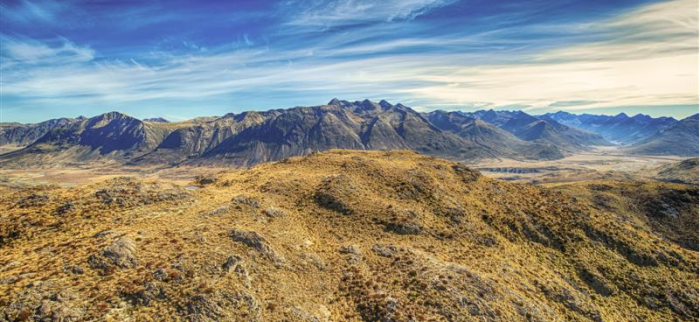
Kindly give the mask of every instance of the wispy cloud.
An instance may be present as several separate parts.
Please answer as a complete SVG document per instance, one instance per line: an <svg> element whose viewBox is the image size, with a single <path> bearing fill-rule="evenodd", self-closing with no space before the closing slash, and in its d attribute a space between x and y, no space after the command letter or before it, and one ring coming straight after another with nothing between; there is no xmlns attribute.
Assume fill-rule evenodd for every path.
<svg viewBox="0 0 700 322"><path fill-rule="evenodd" d="M605 35L604 40L549 50L524 58L520 63L459 68L449 75L432 77L440 84L410 90L435 105L446 104L469 104L475 102L490 106L519 105L540 109L546 108L559 101L577 101L589 103L567 107L572 110L631 105L698 104L698 12L697 2L690 0L680 0L651 5L613 19L589 25L580 30ZM455 88L454 83L462 84Z"/></svg>
<svg viewBox="0 0 700 322"><path fill-rule="evenodd" d="M67 7L65 3L49 0L22 0L13 5L7 4L0 4L0 16L4 19L26 24L37 23L53 23Z"/></svg>
<svg viewBox="0 0 700 322"><path fill-rule="evenodd" d="M244 32L220 46L206 46L175 38L171 41L188 50L173 51L162 48L136 53L129 58L106 57L97 50L60 38L42 41L25 37L4 35L0 37L3 99L5 108L20 109L41 106L75 106L111 108L118 106L144 107L167 106L164 111L175 114L178 108L190 115L255 108L283 107L295 104L319 104L332 97L398 100L422 108L484 108L510 106L541 111L564 109L573 110L622 106L698 104L698 4L692 0L678 0L649 5L605 20L504 25L499 23L487 29L455 28L462 23L459 19L435 25L418 24L419 16L451 2L426 0L401 2L336 1L328 3L314 2L307 11L282 16L283 24L307 27L350 27L340 32L312 34L295 37L287 31L268 35L274 39L255 38ZM517 16L510 21L529 21L531 16ZM500 21L499 16L488 16L492 20ZM288 6L301 4L287 1Z"/></svg>
<svg viewBox="0 0 700 322"><path fill-rule="evenodd" d="M0 43L2 43L2 48L0 48L0 56L3 60L0 68L8 68L12 66L16 68L21 66L36 65L42 64L52 66L73 63L84 63L92 61L96 52L88 47L81 47L64 38L60 38L47 42L43 42L30 39L5 36L0 36Z"/></svg>
<svg viewBox="0 0 700 322"><path fill-rule="evenodd" d="M384 1L362 0L291 0L282 3L282 9L287 15L287 25L297 26L334 27L372 22L387 22L413 19L433 9L449 5L457 0L388 0Z"/></svg>

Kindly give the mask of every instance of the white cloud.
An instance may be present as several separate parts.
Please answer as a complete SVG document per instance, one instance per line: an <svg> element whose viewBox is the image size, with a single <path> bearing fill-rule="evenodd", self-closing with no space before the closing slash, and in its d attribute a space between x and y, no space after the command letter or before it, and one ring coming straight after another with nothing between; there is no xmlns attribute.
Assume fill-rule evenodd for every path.
<svg viewBox="0 0 700 322"><path fill-rule="evenodd" d="M47 64L54 65L59 64L88 62L94 60L95 51L87 47L81 47L64 38L59 39L56 44L49 44L29 39L15 38L3 36L0 40L2 47L0 50L0 54L3 59L3 64L6 67L10 65L24 65Z"/></svg>
<svg viewBox="0 0 700 322"><path fill-rule="evenodd" d="M292 13L288 25L299 26L313 26L332 27L367 22L393 21L400 20L411 20L435 8L443 7L452 3L457 0L387 0L383 1L365 0L292 0L284 3L283 10Z"/></svg>
<svg viewBox="0 0 700 322"><path fill-rule="evenodd" d="M466 106L492 107L514 105L545 109L556 102L579 101L580 105L564 107L568 109L638 105L698 104L698 55L697 4L692 0L679 0L647 6L614 19L586 26L587 31L608 35L608 39L513 57L511 53L489 52L474 53L429 51L397 55L361 55L415 46L442 48L447 45L464 46L489 40L488 35L476 35L472 37L406 38L383 43L349 47L338 45L366 38L369 31L339 35L314 45L295 49L267 47L243 46L224 52L213 50L175 57L163 52L154 53L157 64L136 58L127 62L95 60L96 52L66 40L51 44L25 39L2 37L3 94L21 98L27 104L91 104L126 106L149 100L176 100L202 104L216 97L252 92L268 95L282 91L299 93L322 92L329 97L370 98L395 98L423 107ZM411 18L409 12L419 12L438 2L417 1L407 8L395 7L372 10L362 6L355 10L366 10L377 19ZM329 16L331 21L343 11L338 3ZM500 55L509 57L508 63L492 63ZM371 31L390 32L386 26L379 26ZM346 55L357 55L350 59L338 59Z"/></svg>
<svg viewBox="0 0 700 322"><path fill-rule="evenodd" d="M576 45L540 53L523 59L521 63L458 68L448 75L425 75L421 78L438 83L434 85L406 90L405 94L418 96L434 105L485 104L489 106L524 105L533 108L545 108L557 101L585 101L589 103L568 107L569 110L620 106L698 104L698 6L695 0L679 0L651 5L608 21L600 22L588 28L597 32L610 34L615 36L605 41ZM463 83L461 87L449 86L454 82Z"/></svg>

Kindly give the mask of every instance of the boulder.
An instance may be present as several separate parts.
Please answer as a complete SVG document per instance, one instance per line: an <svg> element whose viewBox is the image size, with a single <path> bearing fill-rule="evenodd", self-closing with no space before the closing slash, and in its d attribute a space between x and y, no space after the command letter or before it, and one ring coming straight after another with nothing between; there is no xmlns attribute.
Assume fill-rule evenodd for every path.
<svg viewBox="0 0 700 322"><path fill-rule="evenodd" d="M99 269L128 268L134 268L137 264L137 260L135 255L136 249L134 241L128 237L121 237L113 243L105 248L98 254L94 254L89 257L88 262L92 268Z"/></svg>

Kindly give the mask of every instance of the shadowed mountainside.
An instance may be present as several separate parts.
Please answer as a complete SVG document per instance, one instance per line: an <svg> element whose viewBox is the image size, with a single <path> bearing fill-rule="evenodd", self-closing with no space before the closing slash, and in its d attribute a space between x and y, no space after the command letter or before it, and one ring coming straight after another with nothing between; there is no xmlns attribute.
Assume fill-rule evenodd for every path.
<svg viewBox="0 0 700 322"><path fill-rule="evenodd" d="M507 155L514 152L525 158L534 159L556 159L564 157L564 154L557 145L551 143L538 141L524 141L518 138L509 132L483 121L466 116L462 113L456 112L435 111L426 114L428 120L442 130L454 133L461 137L495 149L499 151L501 155Z"/></svg>
<svg viewBox="0 0 700 322"><path fill-rule="evenodd" d="M599 135L586 131L563 125L551 119L545 119L537 118L521 111L496 111L492 110L484 111L483 110L469 113L462 113L463 115L481 120L495 125L502 129L511 133L522 140L538 142L544 142L555 145L561 150L570 153L576 151L587 150L589 146L602 145L610 145L607 141Z"/></svg>
<svg viewBox="0 0 700 322"><path fill-rule="evenodd" d="M696 321L698 309L698 252L687 248L698 240L697 230L676 230L690 225L684 220L697 220L698 187L674 184L599 182L554 188L515 184L487 178L462 165L407 151L378 152L328 151L199 179L202 189L192 191L168 184L124 178L71 189L44 186L22 190L1 189L0 197L0 319L36 321L128 320L243 321L417 321L441 320L464 321Z"/></svg>
<svg viewBox="0 0 700 322"><path fill-rule="evenodd" d="M633 154L656 155L665 155L670 154L692 156L698 156L699 150L698 144L699 136L699 116L696 114L686 118L667 128L643 140L632 145L628 148L628 152Z"/></svg>
<svg viewBox="0 0 700 322"><path fill-rule="evenodd" d="M529 133L526 141L486 123L455 114L446 119L457 122L452 126L435 126L431 120L438 121L436 112L427 116L401 104L394 105L384 101L377 103L368 100L351 102L334 99L326 105L224 115L218 118L211 118L174 123L148 121L144 122L117 112L108 113L88 119L76 120L52 128L24 149L3 155L0 161L12 165L45 165L87 161L106 158L133 164L159 164L224 165L245 166L332 149L377 150L410 149L423 153L458 160L476 160L486 158L506 157L517 159L556 159L585 147L579 142L574 147L568 139L555 140L558 135L549 135L550 130L533 128L525 131ZM453 127L459 127L460 131L453 131Z"/></svg>
<svg viewBox="0 0 700 322"><path fill-rule="evenodd" d="M92 161L126 163L133 165L214 165L245 166L332 149L375 150L409 149L422 153L454 160L475 162L483 159L506 158L520 160L551 160L591 150L593 146L610 145L600 135L558 123L554 118L569 115L558 113L537 118L520 111L433 112L421 113L401 104L394 105L384 101L377 103L368 100L351 102L334 99L326 105L262 111L253 111L172 123L159 119L139 120L117 112L108 113L88 119L59 119L32 125L5 123L0 126L0 145L8 145L12 151L0 156L0 164L13 167L32 166L50 167ZM635 154L697 155L697 120L691 125L687 118L623 150ZM650 118L636 117L630 119L645 121ZM681 144L669 144L675 140L681 140ZM637 131L633 125L629 131Z"/></svg>
<svg viewBox="0 0 700 322"><path fill-rule="evenodd" d="M121 160L126 160L134 156L148 152L155 148L163 139L169 130L148 124L126 115L116 112L110 112L91 118L73 120L61 126L54 127L26 148L8 153L2 156L5 162L13 162L24 165L50 165L54 162L67 161L78 162L105 158Z"/></svg>
<svg viewBox="0 0 700 322"><path fill-rule="evenodd" d="M55 128L79 121L79 119L63 118L58 119L54 119L35 124L5 123L0 123L0 145L5 145L26 146L31 144Z"/></svg>

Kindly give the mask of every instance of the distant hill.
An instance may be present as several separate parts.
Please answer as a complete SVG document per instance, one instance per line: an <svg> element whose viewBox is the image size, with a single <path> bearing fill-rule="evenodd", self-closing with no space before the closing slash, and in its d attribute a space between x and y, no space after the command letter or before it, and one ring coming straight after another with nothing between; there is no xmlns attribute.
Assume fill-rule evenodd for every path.
<svg viewBox="0 0 700 322"><path fill-rule="evenodd" d="M539 117L554 120L565 125L599 134L608 141L618 144L631 144L642 140L674 124L678 121L670 117L665 117L653 118L647 115L640 114L630 117L625 113L621 113L615 116L583 114L578 115L562 111L554 113L548 113Z"/></svg>
<svg viewBox="0 0 700 322"><path fill-rule="evenodd" d="M26 146L33 143L40 138L53 129L79 121L79 119L65 118L58 118L39 123L33 124L7 123L0 123L0 146L3 145Z"/></svg>
<svg viewBox="0 0 700 322"><path fill-rule="evenodd" d="M586 131L567 126L559 123L555 120L547 118L538 118L521 111L497 111L491 110L485 111L481 111L462 113L466 116L485 121L513 134L521 140L548 143L558 147L561 150L569 153L577 151L586 150L591 146L610 145L607 141L599 135Z"/></svg>
<svg viewBox="0 0 700 322"><path fill-rule="evenodd" d="M163 129L149 125L135 118L116 112L110 112L92 118L75 120L53 128L26 148L8 153L2 156L2 161L15 161L19 164L44 164L49 165L55 161L68 162L77 162L97 159L105 157L126 160L132 157L152 150L162 141L166 133Z"/></svg>
<svg viewBox="0 0 700 322"><path fill-rule="evenodd" d="M677 163L662 166L655 170L656 174L654 176L657 180L669 182L693 184L697 185L699 182L699 172L698 157L695 158L687 159Z"/></svg>
<svg viewBox="0 0 700 322"><path fill-rule="evenodd" d="M426 114L429 121L442 130L452 132L463 138L470 140L499 151L501 155L516 154L533 159L555 159L564 157L563 152L555 145L542 142L531 142L522 140L511 133L504 130L496 126L480 120L468 117L464 113L456 112L435 111Z"/></svg>
<svg viewBox="0 0 700 322"><path fill-rule="evenodd" d="M626 151L633 154L656 155L677 155L698 156L699 151L698 144L700 140L698 114L695 114L684 119L669 127L658 132L651 136L628 147Z"/></svg>

